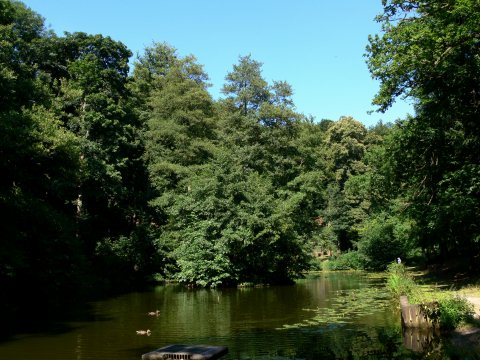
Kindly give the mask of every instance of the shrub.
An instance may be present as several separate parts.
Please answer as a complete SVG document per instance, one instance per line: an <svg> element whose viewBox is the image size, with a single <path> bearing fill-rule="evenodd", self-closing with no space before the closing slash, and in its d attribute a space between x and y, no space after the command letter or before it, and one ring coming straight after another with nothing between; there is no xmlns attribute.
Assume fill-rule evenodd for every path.
<svg viewBox="0 0 480 360"><path fill-rule="evenodd" d="M376 270L385 270L390 261L400 256L404 258L408 249L413 247L411 231L411 225L408 221L397 218L381 213L365 222L364 227L360 234L360 238L357 244L358 251L368 259L367 267L371 269Z"/></svg>
<svg viewBox="0 0 480 360"><path fill-rule="evenodd" d="M403 264L399 264L395 262L388 265L387 270L388 275L387 282L387 287L394 297L398 297L404 295L411 297L418 293L418 287L412 277L407 271Z"/></svg>
<svg viewBox="0 0 480 360"><path fill-rule="evenodd" d="M474 312L473 305L465 299L459 297L449 296L439 300L438 315L438 321L441 328L448 329L452 329L458 326L462 322L468 321L473 318Z"/></svg>
<svg viewBox="0 0 480 360"><path fill-rule="evenodd" d="M326 262L326 266L328 270L357 270L364 269L366 264L366 259L363 255L356 251L349 251L338 256Z"/></svg>
<svg viewBox="0 0 480 360"><path fill-rule="evenodd" d="M320 271L323 269L328 270L328 269L324 267L324 263L328 263L328 260L322 261L318 258L312 256L309 261L309 271Z"/></svg>

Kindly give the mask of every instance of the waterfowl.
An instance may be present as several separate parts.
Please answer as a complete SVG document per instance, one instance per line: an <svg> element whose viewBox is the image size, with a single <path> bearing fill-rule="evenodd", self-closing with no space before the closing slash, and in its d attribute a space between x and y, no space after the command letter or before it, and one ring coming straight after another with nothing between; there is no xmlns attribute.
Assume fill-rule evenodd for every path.
<svg viewBox="0 0 480 360"><path fill-rule="evenodd" d="M158 309L156 311L148 312L147 314L151 316L159 316L160 312Z"/></svg>
<svg viewBox="0 0 480 360"><path fill-rule="evenodd" d="M151 332L148 328L147 330L138 330L136 331L137 335L145 335L150 336Z"/></svg>

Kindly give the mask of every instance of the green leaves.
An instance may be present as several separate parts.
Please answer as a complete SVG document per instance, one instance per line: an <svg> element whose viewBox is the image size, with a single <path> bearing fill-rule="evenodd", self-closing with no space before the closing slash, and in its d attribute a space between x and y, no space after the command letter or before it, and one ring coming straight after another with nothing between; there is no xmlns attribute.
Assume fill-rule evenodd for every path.
<svg viewBox="0 0 480 360"><path fill-rule="evenodd" d="M476 172L480 159L478 155L479 138L480 82L479 32L480 8L478 1L460 0L446 2L430 1L384 1L384 14L377 19L382 23L384 32L381 36L371 37L367 49L367 61L373 77L381 81L380 90L373 102L384 112L399 96L411 97L415 101L417 115L399 123L389 147L388 157L393 170L393 181L405 196L407 214L416 220L421 234L422 246L429 251L434 249L443 256L454 251L466 254L478 249L477 240L479 235L475 220L469 214L479 214L478 192L467 195L466 189L476 189Z"/></svg>
<svg viewBox="0 0 480 360"><path fill-rule="evenodd" d="M227 74L226 78L227 82L221 91L226 95L230 95L230 99L232 99L237 107L242 113L244 115L256 110L262 103L268 100L269 94L267 83L261 76L261 63L252 59L250 55L239 57L239 63L233 66L233 71Z"/></svg>
<svg viewBox="0 0 480 360"><path fill-rule="evenodd" d="M229 158L222 158L222 162L215 161L198 170L196 174L182 181L184 194L175 197L171 207L167 207L167 212L172 220L164 236L171 236L177 239L178 244L174 253L180 270L177 276L182 281L202 286L213 286L235 284L242 282L270 282L283 281L293 276L307 265L290 259L299 255L295 235L294 227L290 219L298 209L296 199L277 198L271 184L267 178L255 173L245 173L231 161L226 168L223 161Z"/></svg>

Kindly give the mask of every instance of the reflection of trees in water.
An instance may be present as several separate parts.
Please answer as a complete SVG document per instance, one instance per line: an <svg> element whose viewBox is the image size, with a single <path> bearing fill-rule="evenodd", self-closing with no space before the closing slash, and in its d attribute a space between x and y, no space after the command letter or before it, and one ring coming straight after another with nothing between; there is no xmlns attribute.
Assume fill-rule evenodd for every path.
<svg viewBox="0 0 480 360"><path fill-rule="evenodd" d="M467 335L452 335L451 333L443 334L437 329L431 328L427 329L413 328L405 328L402 335L404 347L423 356L427 353L429 358L434 359L480 359L480 345L477 339L471 342Z"/></svg>
<svg viewBox="0 0 480 360"><path fill-rule="evenodd" d="M402 341L401 327L387 328L381 328L365 326L353 328L325 326L326 327L294 329L272 333L261 331L255 331L251 333L241 333L235 340L234 351L229 353L225 360L242 358L247 359L364 359L423 359L424 353L416 353L405 348ZM268 348L259 346L258 339L263 338L262 342L269 344ZM251 340L245 342L245 337Z"/></svg>
<svg viewBox="0 0 480 360"><path fill-rule="evenodd" d="M178 342L177 336L188 342L228 345L229 353L221 360L246 359L345 359L360 358L383 359L422 359L426 356L441 359L450 351L459 352L450 349L448 340L429 333L402 332L399 313L387 311L392 305L382 290L383 278L379 280L355 274L339 274L322 274L318 278L301 281L294 286L230 289L187 289L181 286L166 286L157 288L154 302L144 306L149 309L159 308L162 314L155 322L155 332L165 343L169 341Z"/></svg>

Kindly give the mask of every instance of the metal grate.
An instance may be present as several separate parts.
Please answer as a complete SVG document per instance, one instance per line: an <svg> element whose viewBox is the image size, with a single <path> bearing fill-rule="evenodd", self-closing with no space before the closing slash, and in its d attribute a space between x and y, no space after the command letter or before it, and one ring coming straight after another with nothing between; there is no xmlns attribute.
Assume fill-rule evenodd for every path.
<svg viewBox="0 0 480 360"><path fill-rule="evenodd" d="M165 360L178 360L176 359L183 360L189 360L191 359L191 355L189 354L183 354L177 353L179 354L165 354L164 357Z"/></svg>
<svg viewBox="0 0 480 360"><path fill-rule="evenodd" d="M228 353L228 348L221 346L197 345L185 345L173 344L142 355L142 360L211 360L218 359L227 353Z"/></svg>

